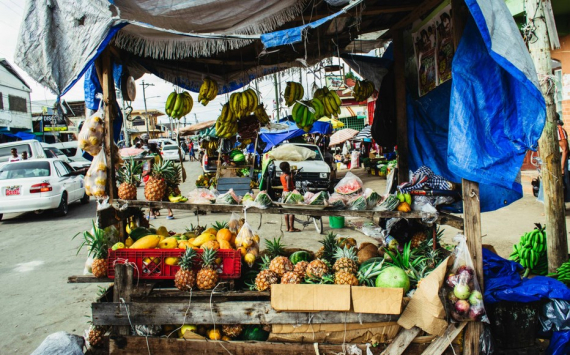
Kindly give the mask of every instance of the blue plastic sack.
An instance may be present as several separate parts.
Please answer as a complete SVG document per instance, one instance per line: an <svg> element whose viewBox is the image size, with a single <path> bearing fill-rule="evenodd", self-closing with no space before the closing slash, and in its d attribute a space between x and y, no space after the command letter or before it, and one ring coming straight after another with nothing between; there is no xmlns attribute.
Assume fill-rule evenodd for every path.
<svg viewBox="0 0 570 355"><path fill-rule="evenodd" d="M545 352L546 355L566 355L570 354L570 331L562 331L558 332L554 332L550 340L550 344L549 345Z"/></svg>

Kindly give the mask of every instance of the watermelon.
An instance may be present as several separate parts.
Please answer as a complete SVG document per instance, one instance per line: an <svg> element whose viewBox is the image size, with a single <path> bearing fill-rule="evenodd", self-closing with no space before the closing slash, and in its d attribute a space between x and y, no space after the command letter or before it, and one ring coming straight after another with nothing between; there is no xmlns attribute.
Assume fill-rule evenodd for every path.
<svg viewBox="0 0 570 355"><path fill-rule="evenodd" d="M269 333L263 330L262 326L260 325L250 325L245 328L245 329L242 336L244 340L255 341L265 341L269 338Z"/></svg>
<svg viewBox="0 0 570 355"><path fill-rule="evenodd" d="M343 179L341 179L334 189L336 193L344 195L354 194L360 192L362 189L363 184L362 180L352 173L348 172Z"/></svg>
<svg viewBox="0 0 570 355"><path fill-rule="evenodd" d="M239 150L232 150L229 155L231 159L232 158L233 159L237 154L241 154L243 153Z"/></svg>
<svg viewBox="0 0 570 355"><path fill-rule="evenodd" d="M256 197L255 200L256 203L264 207L268 207L272 205L273 202L269 196L266 191L260 191Z"/></svg>
<svg viewBox="0 0 570 355"><path fill-rule="evenodd" d="M311 256L309 252L305 251L298 251L291 254L291 256L289 258L293 265L297 264L300 261L311 261Z"/></svg>
<svg viewBox="0 0 570 355"><path fill-rule="evenodd" d="M240 152L240 153L234 155L232 159L235 162L243 162L245 161L245 157L243 153Z"/></svg>
<svg viewBox="0 0 570 355"><path fill-rule="evenodd" d="M347 204L349 206L349 210L366 210L367 205L366 200L366 198L362 195L358 195L349 200Z"/></svg>
<svg viewBox="0 0 570 355"><path fill-rule="evenodd" d="M397 267L389 267L383 270L378 276L375 283L375 287L390 288L404 288L404 295L409 291L410 287L410 280L405 271Z"/></svg>
<svg viewBox="0 0 570 355"><path fill-rule="evenodd" d="M284 197L283 202L286 204L298 204L303 202L304 201L304 197L296 190L291 191L293 192L286 193L288 194Z"/></svg>
<svg viewBox="0 0 570 355"><path fill-rule="evenodd" d="M155 234L149 229L142 227L138 227L136 228L135 228L131 231L130 236L134 241L136 241L141 238L148 235Z"/></svg>
<svg viewBox="0 0 570 355"><path fill-rule="evenodd" d="M316 193L310 200L308 204L311 205L325 205L326 202L328 198L328 193L325 191L321 191L317 193Z"/></svg>

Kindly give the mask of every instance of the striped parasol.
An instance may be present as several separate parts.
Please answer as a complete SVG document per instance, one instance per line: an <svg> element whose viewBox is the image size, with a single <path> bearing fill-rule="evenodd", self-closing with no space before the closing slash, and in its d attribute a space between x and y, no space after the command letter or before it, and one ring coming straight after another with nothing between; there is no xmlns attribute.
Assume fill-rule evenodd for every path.
<svg viewBox="0 0 570 355"><path fill-rule="evenodd" d="M330 141L329 145L335 145L340 144L352 138L359 133L358 131L353 129L347 128L348 129L343 129L336 132L330 137Z"/></svg>
<svg viewBox="0 0 570 355"><path fill-rule="evenodd" d="M371 126L369 125L365 127L352 139L354 140L361 141L365 139L370 139L372 138L371 131Z"/></svg>

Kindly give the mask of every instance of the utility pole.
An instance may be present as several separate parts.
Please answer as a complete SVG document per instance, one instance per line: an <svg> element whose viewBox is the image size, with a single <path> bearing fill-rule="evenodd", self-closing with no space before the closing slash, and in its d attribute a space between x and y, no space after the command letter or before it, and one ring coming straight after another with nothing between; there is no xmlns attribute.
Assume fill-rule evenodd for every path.
<svg viewBox="0 0 570 355"><path fill-rule="evenodd" d="M143 90L143 96L145 112L145 117L147 134L150 140L149 123L149 118L147 109L146 96L145 91L146 87L154 86L154 84L150 83L146 83L145 84L144 79L140 85L142 86Z"/></svg>
<svg viewBox="0 0 570 355"><path fill-rule="evenodd" d="M275 92L276 110L277 114L276 115L276 122L279 122L280 105L279 104L279 92L277 80L277 75L275 72L273 75L274 80Z"/></svg>
<svg viewBox="0 0 570 355"><path fill-rule="evenodd" d="M527 19L527 24L534 26L533 36L528 42L529 50L537 71L543 96L546 104L546 122L539 143L540 156L543 162L541 183L544 190L544 205L545 209L548 259L548 268L550 273L555 272L560 265L568 260L568 250L563 183L561 171L561 156L558 143L556 113L554 98L554 91L551 86L550 80L546 79L552 75L550 45L547 26L545 20L544 1L525 0Z"/></svg>

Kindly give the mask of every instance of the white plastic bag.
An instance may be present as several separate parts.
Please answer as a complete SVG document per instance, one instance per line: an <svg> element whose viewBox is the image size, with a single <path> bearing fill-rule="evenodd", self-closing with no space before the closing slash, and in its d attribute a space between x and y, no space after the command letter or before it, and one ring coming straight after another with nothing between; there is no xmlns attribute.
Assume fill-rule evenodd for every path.
<svg viewBox="0 0 570 355"><path fill-rule="evenodd" d="M235 240L236 247L242 254L246 263L251 267L252 267L256 259L259 255L259 237L247 222L245 222L236 237L236 242Z"/></svg>
<svg viewBox="0 0 570 355"><path fill-rule="evenodd" d="M78 148L83 150L87 152L94 157L101 151L102 147L104 130L103 122L103 112L101 108L99 110L90 116L86 119L80 132L78 136Z"/></svg>
<svg viewBox="0 0 570 355"><path fill-rule="evenodd" d="M240 204L241 200L241 197L237 196L232 188L227 193L217 196L216 200L216 204L226 204L235 205Z"/></svg>
<svg viewBox="0 0 570 355"><path fill-rule="evenodd" d="M102 148L96 156L95 156L87 173L84 180L85 184L85 190L87 195L102 198L106 197L107 170L105 154Z"/></svg>
<svg viewBox="0 0 570 355"><path fill-rule="evenodd" d="M216 192L205 188L198 188L188 193L188 202L192 204L211 204L215 203L217 196Z"/></svg>
<svg viewBox="0 0 570 355"><path fill-rule="evenodd" d="M446 277L444 290L447 302L449 313L454 320L459 322L466 321L480 321L489 323L483 303L483 295L476 276L472 259L466 242L466 238L462 235L458 234L452 240L458 243L454 251L455 260Z"/></svg>
<svg viewBox="0 0 570 355"><path fill-rule="evenodd" d="M335 192L340 194L345 195L355 194L361 192L363 185L362 180L352 173L348 172L345 177L340 180L334 188Z"/></svg>
<svg viewBox="0 0 570 355"><path fill-rule="evenodd" d="M350 170L359 168L360 163L359 162L359 152L357 151L353 151L351 154L351 165Z"/></svg>
<svg viewBox="0 0 570 355"><path fill-rule="evenodd" d="M290 144L286 145L283 145L272 150L267 154L272 158L276 160L285 161L304 161L310 159L314 159L316 156L316 152L310 149L303 147Z"/></svg>
<svg viewBox="0 0 570 355"><path fill-rule="evenodd" d="M228 222L228 229L229 229L231 233L233 233L237 234L240 227L239 223L240 217L238 213L232 212L231 216Z"/></svg>

